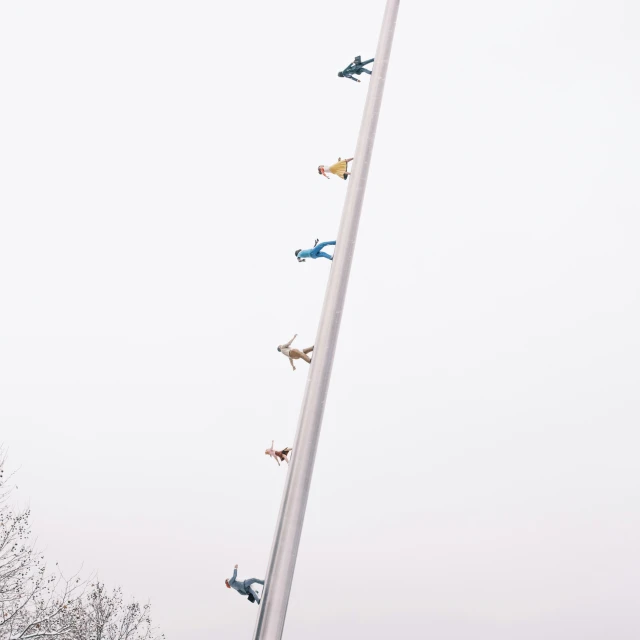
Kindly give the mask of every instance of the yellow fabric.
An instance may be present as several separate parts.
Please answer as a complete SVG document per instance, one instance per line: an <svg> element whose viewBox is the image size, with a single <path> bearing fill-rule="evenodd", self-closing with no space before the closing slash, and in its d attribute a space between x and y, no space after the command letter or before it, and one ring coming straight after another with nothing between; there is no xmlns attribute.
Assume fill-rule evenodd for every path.
<svg viewBox="0 0 640 640"><path fill-rule="evenodd" d="M334 164L329 167L329 171L334 174L341 177L347 172L347 163L344 159Z"/></svg>

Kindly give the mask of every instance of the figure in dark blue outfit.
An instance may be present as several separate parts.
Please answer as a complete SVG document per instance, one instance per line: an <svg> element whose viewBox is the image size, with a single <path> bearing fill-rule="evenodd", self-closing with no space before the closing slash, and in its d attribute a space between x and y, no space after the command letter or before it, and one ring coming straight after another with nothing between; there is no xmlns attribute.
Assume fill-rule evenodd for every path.
<svg viewBox="0 0 640 640"><path fill-rule="evenodd" d="M374 62L373 58L369 60L362 62L361 56L356 56L353 62L346 68L342 71L338 72L338 76L348 78L360 83L360 80L353 77L354 74L359 75L364 72L365 73L371 75L371 71L365 68L365 65Z"/></svg>
<svg viewBox="0 0 640 640"><path fill-rule="evenodd" d="M323 242L318 245L319 239L316 239L313 248L304 250L299 249L295 251L298 262L304 262L306 258L312 259L316 259L320 257L331 260L334 258L321 250L326 246L332 246L336 244L336 241Z"/></svg>

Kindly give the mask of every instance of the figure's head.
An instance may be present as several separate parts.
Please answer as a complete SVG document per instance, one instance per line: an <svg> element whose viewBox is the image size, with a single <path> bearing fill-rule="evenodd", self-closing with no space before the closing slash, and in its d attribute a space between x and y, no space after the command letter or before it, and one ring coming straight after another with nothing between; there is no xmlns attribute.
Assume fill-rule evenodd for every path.
<svg viewBox="0 0 640 640"><path fill-rule="evenodd" d="M229 583L228 579L225 579L225 583L226 587L230 589L231 588Z"/></svg>
<svg viewBox="0 0 640 640"><path fill-rule="evenodd" d="M270 453L271 452L267 449L266 451L265 449L265 455L269 455Z"/></svg>
<svg viewBox="0 0 640 640"><path fill-rule="evenodd" d="M342 71L338 72L338 77L344 77L344 75Z"/></svg>
<svg viewBox="0 0 640 640"><path fill-rule="evenodd" d="M295 256L297 257L301 250L299 249L298 248L295 252Z"/></svg>
<svg viewBox="0 0 640 640"><path fill-rule="evenodd" d="M318 173L322 175L325 171L325 169L323 165L319 165L321 166L318 166Z"/></svg>
<svg viewBox="0 0 640 640"><path fill-rule="evenodd" d="M277 348L278 353L279 352L281 352L281 348L279 345Z"/></svg>

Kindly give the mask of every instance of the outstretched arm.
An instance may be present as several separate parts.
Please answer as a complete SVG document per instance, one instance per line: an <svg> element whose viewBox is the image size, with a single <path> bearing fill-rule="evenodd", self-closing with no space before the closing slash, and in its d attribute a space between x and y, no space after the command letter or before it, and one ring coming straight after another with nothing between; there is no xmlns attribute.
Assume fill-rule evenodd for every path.
<svg viewBox="0 0 640 640"><path fill-rule="evenodd" d="M288 349L297 336L297 334L295 334L291 340L287 343L284 345L283 346Z"/></svg>
<svg viewBox="0 0 640 640"><path fill-rule="evenodd" d="M293 362L293 359L291 358L289 358L290 363L294 371L296 370L296 368Z"/></svg>

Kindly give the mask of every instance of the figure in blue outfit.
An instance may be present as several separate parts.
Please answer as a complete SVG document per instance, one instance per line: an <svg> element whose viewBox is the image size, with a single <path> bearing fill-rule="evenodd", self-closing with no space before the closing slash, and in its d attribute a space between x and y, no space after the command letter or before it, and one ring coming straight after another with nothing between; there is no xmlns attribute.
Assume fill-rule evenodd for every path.
<svg viewBox="0 0 640 640"><path fill-rule="evenodd" d="M338 72L338 76L348 78L360 83L360 80L353 77L354 74L359 75L364 72L365 73L371 75L371 71L365 68L365 65L374 62L374 58L362 62L361 56L356 56L353 62L346 68L342 71Z"/></svg>
<svg viewBox="0 0 640 640"><path fill-rule="evenodd" d="M224 580L227 588L232 588L238 592L241 596L247 596L249 601L253 603L255 601L259 606L260 602L259 595L252 589L251 585L255 583L262 585L264 585L264 581L254 578L241 581L236 580L238 564L235 564L232 578Z"/></svg>
<svg viewBox="0 0 640 640"><path fill-rule="evenodd" d="M299 249L295 251L295 255L297 258L298 262L304 262L306 258L315 259L320 257L332 260L333 256L321 250L326 246L332 246L336 244L336 241L323 242L318 244L319 240L317 238L313 248L304 250Z"/></svg>

